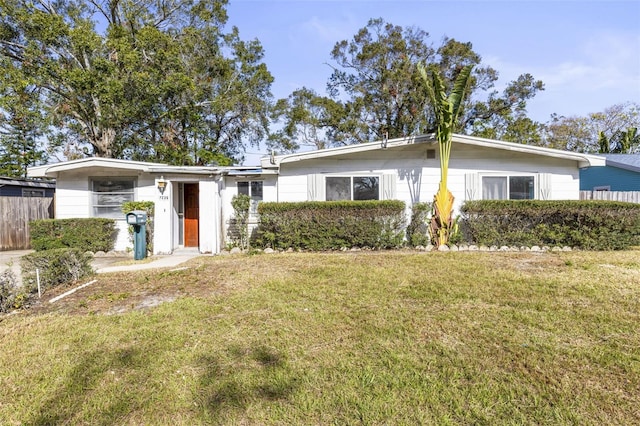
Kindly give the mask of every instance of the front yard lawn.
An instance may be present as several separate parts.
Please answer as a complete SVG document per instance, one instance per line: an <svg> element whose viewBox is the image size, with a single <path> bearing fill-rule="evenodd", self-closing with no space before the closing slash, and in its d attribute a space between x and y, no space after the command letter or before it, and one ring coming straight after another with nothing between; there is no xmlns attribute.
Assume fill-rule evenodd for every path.
<svg viewBox="0 0 640 426"><path fill-rule="evenodd" d="M374 252L202 257L193 260L180 270L100 275L96 283L52 305L45 300L28 312L0 317L0 420L9 425L85 424L89 425L308 424L640 424L640 251L618 252L514 253L453 253Z"/></svg>

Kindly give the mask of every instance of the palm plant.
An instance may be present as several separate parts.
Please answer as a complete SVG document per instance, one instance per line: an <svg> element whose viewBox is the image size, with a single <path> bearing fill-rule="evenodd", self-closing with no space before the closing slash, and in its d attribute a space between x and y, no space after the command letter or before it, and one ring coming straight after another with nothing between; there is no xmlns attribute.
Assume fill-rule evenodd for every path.
<svg viewBox="0 0 640 426"><path fill-rule="evenodd" d="M598 133L599 153L631 153L637 149L637 147L640 143L640 134L638 134L638 129L634 127L630 127L625 131L620 130L616 132L609 139L602 130Z"/></svg>
<svg viewBox="0 0 640 426"><path fill-rule="evenodd" d="M418 69L426 84L427 90L435 114L435 135L439 145L441 178L438 190L434 197L433 212L430 227L432 242L437 248L448 243L454 227L452 216L454 198L447 186L448 169L454 128L471 74L473 66L468 64L461 70L455 81L451 93L447 96L445 92L445 84L437 68L431 67L428 72L423 65L419 64Z"/></svg>

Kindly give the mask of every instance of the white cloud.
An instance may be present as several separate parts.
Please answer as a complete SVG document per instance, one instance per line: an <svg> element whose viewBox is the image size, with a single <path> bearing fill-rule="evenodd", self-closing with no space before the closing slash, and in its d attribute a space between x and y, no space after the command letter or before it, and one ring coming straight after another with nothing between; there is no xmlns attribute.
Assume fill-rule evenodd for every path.
<svg viewBox="0 0 640 426"><path fill-rule="evenodd" d="M545 91L537 95L529 104L538 108L530 108L530 113L537 109L545 118L554 112L566 115L584 115L590 112L601 111L614 104L630 101L640 103L640 34L631 34L608 32L594 32L579 46L565 48L565 59L555 63L543 64L539 62L529 63L514 63L499 57L486 57L486 63L499 71L500 75L497 89L502 91L508 82L513 80L522 73L529 73L545 83ZM538 54L530 57L544 58L544 55Z"/></svg>
<svg viewBox="0 0 640 426"><path fill-rule="evenodd" d="M313 40L317 40L332 45L341 40L348 39L354 35L354 28L357 24L347 17L340 19L323 20L315 16L300 24L300 29L306 33ZM301 37L298 33L295 37Z"/></svg>

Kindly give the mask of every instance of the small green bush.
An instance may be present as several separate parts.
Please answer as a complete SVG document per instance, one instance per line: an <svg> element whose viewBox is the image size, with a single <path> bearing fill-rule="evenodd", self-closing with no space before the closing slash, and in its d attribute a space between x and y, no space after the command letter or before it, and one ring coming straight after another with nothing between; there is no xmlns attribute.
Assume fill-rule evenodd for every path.
<svg viewBox="0 0 640 426"><path fill-rule="evenodd" d="M231 204L234 211L234 217L231 222L231 226L229 228L229 236L234 246L244 250L249 247L248 222L251 204L251 197L246 194L237 194L232 199Z"/></svg>
<svg viewBox="0 0 640 426"><path fill-rule="evenodd" d="M383 201L342 201L286 203L264 202L259 204L260 224L257 234L256 245L281 249L289 248L315 250L334 250L347 247L390 248L401 246L403 242L405 221L404 212L405 204L400 201L387 200Z"/></svg>
<svg viewBox="0 0 640 426"><path fill-rule="evenodd" d="M411 219L406 231L406 238L409 245L413 247L420 246L426 246L430 243L429 226L429 222L431 215L432 203L420 202L413 205L411 213Z"/></svg>
<svg viewBox="0 0 640 426"><path fill-rule="evenodd" d="M6 270L0 274L0 312L4 313L9 311L15 307L14 303L16 296L16 291L18 287L18 283L15 276L11 270Z"/></svg>
<svg viewBox="0 0 640 426"><path fill-rule="evenodd" d="M88 251L109 251L113 249L117 233L114 220L103 218L81 218L77 219L47 219L30 222L30 240L31 248L37 251L49 250L59 248L77 248L83 252Z"/></svg>
<svg viewBox="0 0 640 426"><path fill-rule="evenodd" d="M128 213L134 210L144 210L147 214L147 221L145 229L145 237L147 251L153 253L154 220L155 204L153 201L131 201L123 203L122 208L123 216ZM133 225L129 225L128 230L130 241L133 242Z"/></svg>
<svg viewBox="0 0 640 426"><path fill-rule="evenodd" d="M461 207L463 233L467 241L485 245L530 246L567 246L590 250L617 250L640 244L640 204L604 201L594 201L487 200L483 201L468 201Z"/></svg>
<svg viewBox="0 0 640 426"><path fill-rule="evenodd" d="M93 273L91 262L92 256L84 251L73 248L61 248L36 252L23 256L21 260L23 283L27 290L32 293L37 292L37 269L39 272L41 289L44 290L63 284L76 281L84 277Z"/></svg>

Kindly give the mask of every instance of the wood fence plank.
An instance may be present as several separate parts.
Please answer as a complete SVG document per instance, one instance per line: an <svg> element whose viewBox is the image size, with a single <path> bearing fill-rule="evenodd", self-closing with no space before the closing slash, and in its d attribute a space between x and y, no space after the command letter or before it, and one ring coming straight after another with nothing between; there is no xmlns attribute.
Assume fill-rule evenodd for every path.
<svg viewBox="0 0 640 426"><path fill-rule="evenodd" d="M636 203L640 203L640 191L580 191L580 200L599 200L618 201Z"/></svg>
<svg viewBox="0 0 640 426"><path fill-rule="evenodd" d="M49 197L0 197L0 251L26 249L30 248L29 222L35 220L53 218L53 208L54 199Z"/></svg>

